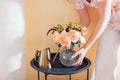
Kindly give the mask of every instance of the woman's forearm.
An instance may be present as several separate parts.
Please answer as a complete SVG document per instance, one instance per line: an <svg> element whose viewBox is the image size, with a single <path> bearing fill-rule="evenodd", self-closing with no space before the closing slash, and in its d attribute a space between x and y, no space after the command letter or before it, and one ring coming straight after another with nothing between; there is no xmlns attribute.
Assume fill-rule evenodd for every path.
<svg viewBox="0 0 120 80"><path fill-rule="evenodd" d="M81 9L79 9L80 22L79 24L83 26L84 26L88 27L90 23L90 17L88 13L88 11L86 7L85 7Z"/></svg>
<svg viewBox="0 0 120 80"><path fill-rule="evenodd" d="M80 23L78 24L88 27L90 23L90 17L87 10L86 11L86 6L85 9L79 10L80 16Z"/></svg>
<svg viewBox="0 0 120 80"><path fill-rule="evenodd" d="M111 12L111 7L110 3L111 5L110 1L105 0L107 1L105 3L105 1L100 3L99 9L100 17L100 18L94 30L90 36L84 47L86 50L89 50L90 48L93 44L100 36L104 31L107 26L108 23L110 18Z"/></svg>
<svg viewBox="0 0 120 80"><path fill-rule="evenodd" d="M79 12L80 20L79 24L83 26L84 26L88 27L90 22L90 21L89 17L90 19L87 8L86 7L86 6L82 0L75 0L75 4L76 8Z"/></svg>
<svg viewBox="0 0 120 80"><path fill-rule="evenodd" d="M108 22L106 22L110 19L106 20L108 19L104 20L104 23L102 17L98 22L96 27L88 39L88 40L84 46L85 49L87 50L91 49L90 48L93 44L100 36L102 34L106 27ZM102 26L102 28L99 27ZM102 24L100 23L103 22Z"/></svg>

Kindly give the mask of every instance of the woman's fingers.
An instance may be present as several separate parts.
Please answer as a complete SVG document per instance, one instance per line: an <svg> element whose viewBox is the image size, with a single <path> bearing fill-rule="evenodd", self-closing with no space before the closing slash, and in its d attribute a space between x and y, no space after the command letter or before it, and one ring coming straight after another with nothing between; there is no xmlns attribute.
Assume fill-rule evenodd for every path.
<svg viewBox="0 0 120 80"><path fill-rule="evenodd" d="M71 65L75 66L78 66L82 64L83 58L81 54L80 53L78 60L73 64Z"/></svg>
<svg viewBox="0 0 120 80"><path fill-rule="evenodd" d="M83 60L83 58L84 58L87 51L83 48L79 50L79 51L72 55L72 59L73 58L79 55L79 57L77 61L72 65L77 66L78 66L82 64Z"/></svg>
<svg viewBox="0 0 120 80"><path fill-rule="evenodd" d="M73 58L74 58L81 53L77 52L73 54L72 57Z"/></svg>
<svg viewBox="0 0 120 80"><path fill-rule="evenodd" d="M77 52L72 55L72 59L73 58L80 54L85 55L87 51L85 51L87 50L83 48L81 49Z"/></svg>

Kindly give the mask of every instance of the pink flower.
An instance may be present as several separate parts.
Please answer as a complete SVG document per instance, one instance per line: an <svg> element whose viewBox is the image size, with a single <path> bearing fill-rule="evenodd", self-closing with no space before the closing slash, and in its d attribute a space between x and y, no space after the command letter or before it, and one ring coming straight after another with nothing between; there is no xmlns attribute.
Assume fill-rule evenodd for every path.
<svg viewBox="0 0 120 80"><path fill-rule="evenodd" d="M53 35L53 41L56 43L58 43L60 38L60 35L56 30Z"/></svg>
<svg viewBox="0 0 120 80"><path fill-rule="evenodd" d="M61 34L60 37L60 44L65 47L70 47L71 43L70 39L66 36Z"/></svg>
<svg viewBox="0 0 120 80"><path fill-rule="evenodd" d="M68 32L68 36L72 42L77 42L79 38L79 33L78 32L74 30L71 30Z"/></svg>

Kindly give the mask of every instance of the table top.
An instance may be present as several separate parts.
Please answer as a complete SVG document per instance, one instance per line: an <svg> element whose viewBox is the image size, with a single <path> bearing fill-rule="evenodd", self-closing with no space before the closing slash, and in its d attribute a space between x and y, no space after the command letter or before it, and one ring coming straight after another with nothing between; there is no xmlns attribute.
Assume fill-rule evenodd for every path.
<svg viewBox="0 0 120 80"><path fill-rule="evenodd" d="M83 63L79 66L75 66L67 67L62 65L59 60L59 55L58 55L54 63L53 65L52 63L52 68L50 69L44 69L40 67L39 66L37 61L35 61L34 57L31 61L31 66L36 70L44 73L47 74L61 75L63 75L74 74L80 72L84 70L89 69L90 65L91 65L91 61L86 57L84 58ZM55 53L52 53L51 56L51 61L55 55Z"/></svg>

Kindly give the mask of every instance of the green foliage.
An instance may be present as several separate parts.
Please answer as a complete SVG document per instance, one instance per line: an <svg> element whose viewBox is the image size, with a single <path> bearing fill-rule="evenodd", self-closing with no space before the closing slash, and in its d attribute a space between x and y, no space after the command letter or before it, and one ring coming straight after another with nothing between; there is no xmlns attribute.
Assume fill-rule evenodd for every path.
<svg viewBox="0 0 120 80"><path fill-rule="evenodd" d="M56 30L56 31L60 33L64 30L61 24L58 24Z"/></svg>
<svg viewBox="0 0 120 80"><path fill-rule="evenodd" d="M60 44L58 44L58 47L61 48L63 46Z"/></svg>
<svg viewBox="0 0 120 80"><path fill-rule="evenodd" d="M87 28L78 24L79 23L74 23L69 21L68 23L67 21L65 25L68 27L70 27L70 29L75 28L81 31L82 32L87 32ZM61 33L64 29L62 24L57 24L56 29L57 32Z"/></svg>
<svg viewBox="0 0 120 80"><path fill-rule="evenodd" d="M66 25L70 27L72 24L72 22L67 22Z"/></svg>
<svg viewBox="0 0 120 80"><path fill-rule="evenodd" d="M82 26L80 26L81 31L83 32L87 32L87 28Z"/></svg>

